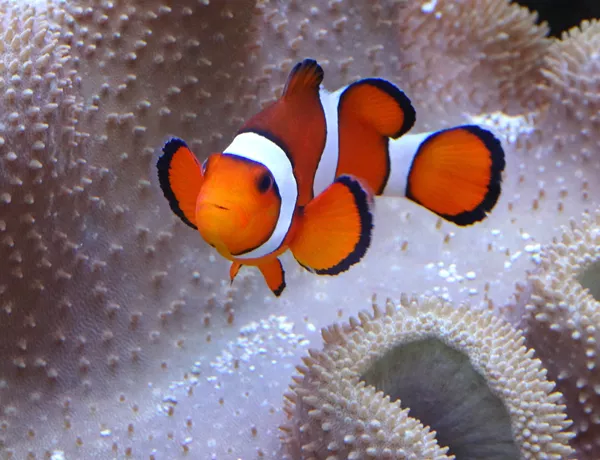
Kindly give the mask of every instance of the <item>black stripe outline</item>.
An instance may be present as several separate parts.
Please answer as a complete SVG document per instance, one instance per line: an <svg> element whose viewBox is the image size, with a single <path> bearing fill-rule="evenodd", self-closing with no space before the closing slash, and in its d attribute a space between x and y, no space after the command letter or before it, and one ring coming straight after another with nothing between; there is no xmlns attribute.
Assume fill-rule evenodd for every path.
<svg viewBox="0 0 600 460"><path fill-rule="evenodd" d="M301 266L311 272L320 275L328 275L333 276L348 270L353 265L357 263L363 258L371 244L373 225L373 217L369 203L369 196L357 178L351 175L341 175L333 182L345 185L352 194L359 214L361 228L359 240L352 251L342 260L333 266L325 269L314 269L298 262Z"/></svg>
<svg viewBox="0 0 600 460"><path fill-rule="evenodd" d="M282 279L282 281L278 288L272 291L276 297L280 296L284 290L286 286L285 276L285 272L281 262L278 258L276 259L279 265L281 273Z"/></svg>
<svg viewBox="0 0 600 460"><path fill-rule="evenodd" d="M289 160L293 169L295 169L294 159L293 159L285 142L267 130L264 130L252 127L240 129L236 134L236 136L245 133L253 133L263 137L277 145L280 149L281 148Z"/></svg>
<svg viewBox="0 0 600 460"><path fill-rule="evenodd" d="M392 136L384 136L395 139L398 138L407 132L414 126L416 119L416 112L409 97L395 85L387 80L379 78L366 78L355 81L345 89L340 98L340 106L343 99L354 86L358 86L366 84L374 87L384 92L394 99L403 112L403 124Z"/></svg>
<svg viewBox="0 0 600 460"><path fill-rule="evenodd" d="M384 152L386 164L386 170L380 188L374 193L377 195L382 195L388 183L391 172L391 163L389 151L389 138L397 139L413 128L416 118L416 112L409 97L394 84L386 80L379 78L364 78L349 85L343 92L340 97L338 104L338 120L340 119L343 102L348 95L348 91L355 86L368 85L375 87L387 94L394 99L404 114L402 126L391 136L380 135L384 141ZM337 135L341 136L341 133Z"/></svg>
<svg viewBox="0 0 600 460"><path fill-rule="evenodd" d="M179 205L179 203L170 185L170 166L174 156L180 148L188 148L187 144L181 139L174 137L165 143L162 149L163 153L159 158L156 164L157 167L159 183L162 191L169 204L171 209L184 223L192 228L197 230L197 226L192 223L185 215ZM201 168L199 162L197 167Z"/></svg>
<svg viewBox="0 0 600 460"><path fill-rule="evenodd" d="M411 173L408 174L407 185L405 194L407 198L417 203L448 221L452 222L459 226L469 226L486 218L489 212L493 209L497 202L501 193L502 174L506 165L505 154L499 139L494 136L491 132L476 125L463 125L442 130L436 132L423 141L414 157L409 171L411 171L415 160L426 144L442 133L449 131L463 129L475 135L482 141L489 152L492 160L488 190L482 201L472 210L453 215L438 213L429 209L417 200L412 194L410 187L410 183Z"/></svg>
<svg viewBox="0 0 600 460"><path fill-rule="evenodd" d="M324 77L324 72L322 68L315 59L310 58L306 58L302 61L297 63L292 69L289 74L282 94L285 96L289 90L290 84L297 73L301 71L311 71L315 73L316 77L316 83L315 88L318 91L320 85Z"/></svg>

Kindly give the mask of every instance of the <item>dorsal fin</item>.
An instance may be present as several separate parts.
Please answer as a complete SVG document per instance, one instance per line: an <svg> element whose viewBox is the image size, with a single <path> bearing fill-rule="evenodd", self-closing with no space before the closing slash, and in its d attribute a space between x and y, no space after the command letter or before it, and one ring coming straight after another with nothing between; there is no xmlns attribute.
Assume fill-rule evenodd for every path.
<svg viewBox="0 0 600 460"><path fill-rule="evenodd" d="M378 78L364 78L353 83L344 90L340 99L340 111L344 110L352 116L359 118L370 126L381 136L395 139L401 136L411 129L415 122L416 113L409 98L397 86L386 80Z"/></svg>
<svg viewBox="0 0 600 460"><path fill-rule="evenodd" d="M339 156L336 175L349 174L358 176L371 187L378 196L383 192L390 175L389 138L398 138L411 129L415 121L415 111L409 98L396 86L389 81L377 78L367 78L356 81L342 91L338 104Z"/></svg>
<svg viewBox="0 0 600 460"><path fill-rule="evenodd" d="M298 205L302 206L309 202L313 195L313 181L326 141L326 121L320 95L320 84L323 78L323 71L316 61L311 59L307 59L297 64L290 72L283 95L277 100L249 119L237 133L254 132L274 143L285 152L292 165L298 184Z"/></svg>
<svg viewBox="0 0 600 460"><path fill-rule="evenodd" d="M314 91L318 92L319 88L324 76L324 72L321 66L313 59L304 59L303 61L296 64L289 74L283 93L283 97L287 97L303 93L305 91Z"/></svg>

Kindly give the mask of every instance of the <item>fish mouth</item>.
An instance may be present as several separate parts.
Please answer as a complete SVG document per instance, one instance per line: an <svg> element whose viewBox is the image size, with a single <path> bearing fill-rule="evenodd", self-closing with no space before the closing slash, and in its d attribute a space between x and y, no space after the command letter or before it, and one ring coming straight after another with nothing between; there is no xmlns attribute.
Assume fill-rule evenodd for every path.
<svg viewBox="0 0 600 460"><path fill-rule="evenodd" d="M221 210L231 210L231 208L223 205L211 202L205 202L200 206L207 206L215 208Z"/></svg>
<svg viewBox="0 0 600 460"><path fill-rule="evenodd" d="M245 211L234 203L219 200L213 201L205 201L199 204L196 210L196 215L199 225L208 231L210 226L211 232L215 232L221 234L222 232L229 233L235 228L239 231L245 227L249 220Z"/></svg>

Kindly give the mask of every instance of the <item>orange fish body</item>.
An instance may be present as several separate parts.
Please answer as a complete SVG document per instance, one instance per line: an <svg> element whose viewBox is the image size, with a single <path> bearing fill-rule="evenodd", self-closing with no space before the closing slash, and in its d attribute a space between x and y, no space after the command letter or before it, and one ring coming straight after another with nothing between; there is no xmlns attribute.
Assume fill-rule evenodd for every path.
<svg viewBox="0 0 600 460"><path fill-rule="evenodd" d="M281 98L248 120L224 152L211 154L202 165L183 141L175 138L166 143L157 164L160 185L174 213L194 229L224 257L232 261L230 280L234 279L242 265L257 265L269 287L278 297L285 288L285 275L278 256L289 249L302 266L314 273L333 275L343 272L363 258L371 242L373 195L404 196L457 225L468 225L484 219L499 198L504 157L500 142L488 131L472 124L430 133L407 135L415 120L415 112L407 96L389 81L373 78L359 80L331 94L322 88L323 70L314 60L306 59L292 69Z"/></svg>

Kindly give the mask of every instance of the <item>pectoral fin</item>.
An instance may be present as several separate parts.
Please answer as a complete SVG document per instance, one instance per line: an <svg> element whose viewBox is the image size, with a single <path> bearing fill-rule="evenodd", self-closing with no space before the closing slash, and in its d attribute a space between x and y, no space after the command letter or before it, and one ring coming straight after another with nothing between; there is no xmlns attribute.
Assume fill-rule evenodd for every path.
<svg viewBox="0 0 600 460"><path fill-rule="evenodd" d="M163 153L157 161L157 166L159 182L164 195L169 203L171 209L184 223L197 230L195 215L196 202L203 179L201 164L182 139L174 138L166 143L162 149Z"/></svg>
<svg viewBox="0 0 600 460"><path fill-rule="evenodd" d="M359 180L352 176L345 175L337 178L333 183L306 206L299 217L297 233L290 244L290 248L297 261L308 270L318 274L335 275L347 270L351 266L360 261L365 254L370 244L373 224L372 209L373 200L371 191L365 188Z"/></svg>

